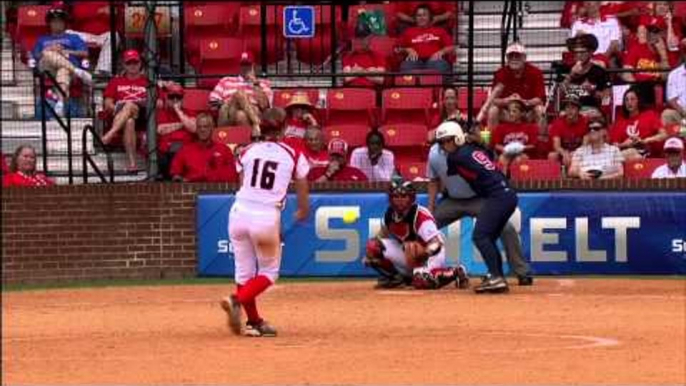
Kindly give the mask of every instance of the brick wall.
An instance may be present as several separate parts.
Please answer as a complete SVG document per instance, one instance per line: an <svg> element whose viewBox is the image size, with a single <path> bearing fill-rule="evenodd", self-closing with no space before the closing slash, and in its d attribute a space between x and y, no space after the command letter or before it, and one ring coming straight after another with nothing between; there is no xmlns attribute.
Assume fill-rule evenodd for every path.
<svg viewBox="0 0 686 386"><path fill-rule="evenodd" d="M100 184L94 185L59 186L44 188L2 188L2 283L34 283L76 280L127 278L169 278L192 277L196 271L195 197L199 192L232 192L234 187L224 184L141 184L113 185ZM686 191L686 180L658 181L570 181L534 182L518 183L519 190L576 189L600 190L675 190ZM369 185L352 183L332 186L320 186L321 190L349 191L354 190L383 190L388 185L382 184Z"/></svg>

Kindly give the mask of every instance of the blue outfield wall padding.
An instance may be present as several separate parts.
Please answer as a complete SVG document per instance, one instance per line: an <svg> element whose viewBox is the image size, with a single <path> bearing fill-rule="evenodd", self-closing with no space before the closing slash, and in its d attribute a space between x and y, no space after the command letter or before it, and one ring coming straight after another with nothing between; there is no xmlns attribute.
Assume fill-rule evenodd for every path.
<svg viewBox="0 0 686 386"><path fill-rule="evenodd" d="M525 256L536 274L686 274L686 193L520 193L519 210L510 219L520 233ZM387 203L387 196L382 193L311 194L311 210L309 218L304 223L296 223L293 218L296 202L294 196L289 195L286 208L282 214L282 231L284 246L281 274L285 276L373 276L374 272L361 265L366 240L379 228ZM232 249L228 239L228 212L234 200L234 195L199 195L197 202L198 272L200 276L232 276L234 271ZM472 218L465 218L444 228L449 263L463 262L472 274L485 274L485 265L471 242ZM343 223L343 217L349 210L360 214L358 220L350 224ZM419 195L419 203L426 203L426 195Z"/></svg>

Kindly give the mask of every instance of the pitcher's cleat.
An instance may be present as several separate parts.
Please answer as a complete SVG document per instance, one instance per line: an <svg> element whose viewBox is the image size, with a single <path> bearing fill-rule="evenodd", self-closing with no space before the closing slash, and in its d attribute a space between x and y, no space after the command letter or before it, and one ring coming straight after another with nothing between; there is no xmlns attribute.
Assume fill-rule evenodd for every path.
<svg viewBox="0 0 686 386"><path fill-rule="evenodd" d="M243 333L244 336L253 337L276 337L277 333L276 329L264 320L258 323L252 323L248 322L245 329Z"/></svg>
<svg viewBox="0 0 686 386"><path fill-rule="evenodd" d="M223 299L220 303L221 306L227 314L227 325L235 335L241 335L241 307L235 295L231 295Z"/></svg>

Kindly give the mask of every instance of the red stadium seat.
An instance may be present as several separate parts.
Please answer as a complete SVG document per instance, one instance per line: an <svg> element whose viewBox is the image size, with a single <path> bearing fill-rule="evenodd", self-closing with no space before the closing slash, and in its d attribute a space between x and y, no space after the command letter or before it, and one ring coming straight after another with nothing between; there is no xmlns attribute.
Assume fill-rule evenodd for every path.
<svg viewBox="0 0 686 386"><path fill-rule="evenodd" d="M282 21L283 6L266 6L266 21L267 45L262 51L261 36L262 27L261 20L261 8L259 4L241 5L239 16L239 24L240 36L245 40L245 48L253 53L258 64L262 61L262 53L266 51L266 59L268 64L273 64L285 58L285 39L283 38Z"/></svg>
<svg viewBox="0 0 686 386"><path fill-rule="evenodd" d="M210 91L203 89L185 89L183 101L183 108L193 115L196 115L202 112L206 112L210 110L209 102L209 97Z"/></svg>
<svg viewBox="0 0 686 386"><path fill-rule="evenodd" d="M376 99L376 92L370 89L354 88L342 88L329 90L327 94L327 102L326 119L327 125L342 124L352 124L369 125L373 126L375 123Z"/></svg>
<svg viewBox="0 0 686 386"><path fill-rule="evenodd" d="M666 163L665 159L659 158L648 158L646 159L637 160L629 161L625 162L625 167L624 174L627 179L650 179L652 174L656 168Z"/></svg>
<svg viewBox="0 0 686 386"><path fill-rule="evenodd" d="M332 45L332 28L334 28L331 18L331 14L332 10L330 5L322 5L320 6L314 6L315 14L315 37L311 38L295 39L296 51L297 57L299 61L313 65L320 65L328 59L332 55L333 49L336 49L337 44ZM342 16L340 6L336 8L336 26L340 25ZM341 40L343 31L340 31L337 40Z"/></svg>
<svg viewBox="0 0 686 386"><path fill-rule="evenodd" d="M368 125L331 125L324 128L325 137L329 140L336 138L344 139L350 147L357 147L365 145L366 137L370 129Z"/></svg>
<svg viewBox="0 0 686 386"><path fill-rule="evenodd" d="M478 112L488 98L489 89L485 88L472 88L473 94L473 108L474 114L478 114ZM458 101L458 108L462 111L467 111L468 105L468 94L471 89L465 88L460 88L457 95Z"/></svg>
<svg viewBox="0 0 686 386"><path fill-rule="evenodd" d="M418 77L414 75L410 74L404 74L406 75L399 76L395 76L394 78L394 82L395 86L401 87L406 86L413 86L417 84Z"/></svg>
<svg viewBox="0 0 686 386"><path fill-rule="evenodd" d="M433 91L429 88L391 88L383 91L382 96L382 115L381 119L383 124L405 123L427 125L429 121L429 110L432 106L433 102Z"/></svg>
<svg viewBox="0 0 686 386"><path fill-rule="evenodd" d="M311 103L316 106L318 102L319 98L319 90L315 88L296 88L292 89L278 89L274 91L273 102L273 106L276 107L285 108L290 101L292 97L295 93L306 93L310 102Z"/></svg>
<svg viewBox="0 0 686 386"><path fill-rule="evenodd" d="M400 174L404 179L412 181L413 180L422 180L426 179L426 162L406 161L399 162L401 163L396 162L396 166Z"/></svg>
<svg viewBox="0 0 686 386"><path fill-rule="evenodd" d="M198 68L198 72L203 75L224 74L238 74L240 66L240 59L243 52L243 40L235 38L217 38L215 39L207 39L201 41L200 54L200 63ZM198 80L198 85L203 88L213 88L217 83L220 78L206 78Z"/></svg>
<svg viewBox="0 0 686 386"><path fill-rule="evenodd" d="M386 146L390 148L405 147L415 147L423 145L427 139L427 127L424 125L398 123L396 124L390 124L380 127L379 130L385 137Z"/></svg>
<svg viewBox="0 0 686 386"><path fill-rule="evenodd" d="M224 144L228 146L233 145L243 145L251 142L251 134L252 128L245 126L223 126L215 129L213 133L213 142Z"/></svg>
<svg viewBox="0 0 686 386"><path fill-rule="evenodd" d="M557 180L561 178L561 167L560 162L548 160L526 160L514 163L510 167L511 178L514 180Z"/></svg>
<svg viewBox="0 0 686 386"><path fill-rule="evenodd" d="M237 30L238 22L238 12L240 8L240 3L222 2L218 2L210 4L198 5L189 2L184 9L185 23L185 48L187 57L189 62L192 66L198 68L200 59L199 55L201 40L229 36Z"/></svg>
<svg viewBox="0 0 686 386"><path fill-rule="evenodd" d="M18 8L17 33L18 41L21 48L21 59L25 64L28 58L26 53L33 49L39 37L50 33L45 18L50 6L44 6L32 5L30 6L21 6Z"/></svg>

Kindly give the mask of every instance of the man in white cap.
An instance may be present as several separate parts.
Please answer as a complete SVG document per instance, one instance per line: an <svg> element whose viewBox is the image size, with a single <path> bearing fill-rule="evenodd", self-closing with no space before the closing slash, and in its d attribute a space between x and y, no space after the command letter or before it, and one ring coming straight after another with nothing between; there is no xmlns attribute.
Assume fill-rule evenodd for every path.
<svg viewBox="0 0 686 386"><path fill-rule="evenodd" d="M526 51L524 45L519 42L513 42L507 47L506 54L507 64L496 71L492 86L492 93L488 104L483 108L488 110L488 127L495 128L503 118L507 119L506 108L511 100L520 99L530 113L527 120L531 122L540 122L545 115L545 105L546 95L544 77L541 70L526 61Z"/></svg>
<svg viewBox="0 0 686 386"><path fill-rule="evenodd" d="M652 174L651 178L655 179L668 178L686 178L686 162L684 159L684 144L681 138L673 137L665 141L664 152L667 163L658 167Z"/></svg>

